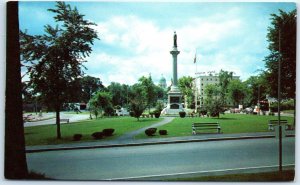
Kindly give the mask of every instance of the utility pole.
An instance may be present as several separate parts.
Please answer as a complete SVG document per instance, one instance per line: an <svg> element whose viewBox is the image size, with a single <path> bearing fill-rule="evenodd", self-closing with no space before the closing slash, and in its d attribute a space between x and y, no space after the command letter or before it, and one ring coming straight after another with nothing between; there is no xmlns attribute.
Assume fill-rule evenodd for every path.
<svg viewBox="0 0 300 185"><path fill-rule="evenodd" d="M260 107L260 85L258 85L258 101L257 105L258 109L257 115L260 115L260 110L261 112Z"/></svg>

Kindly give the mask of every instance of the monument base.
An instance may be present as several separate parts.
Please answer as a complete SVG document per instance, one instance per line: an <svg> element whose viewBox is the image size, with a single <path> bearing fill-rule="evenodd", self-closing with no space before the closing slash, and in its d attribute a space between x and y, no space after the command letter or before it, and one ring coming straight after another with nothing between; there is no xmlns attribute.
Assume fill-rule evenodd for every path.
<svg viewBox="0 0 300 185"><path fill-rule="evenodd" d="M161 114L164 115L179 115L179 112L185 111L184 110L183 106L181 102L182 102L182 94L177 86L171 86L171 90L168 93L168 100L167 107L162 110Z"/></svg>

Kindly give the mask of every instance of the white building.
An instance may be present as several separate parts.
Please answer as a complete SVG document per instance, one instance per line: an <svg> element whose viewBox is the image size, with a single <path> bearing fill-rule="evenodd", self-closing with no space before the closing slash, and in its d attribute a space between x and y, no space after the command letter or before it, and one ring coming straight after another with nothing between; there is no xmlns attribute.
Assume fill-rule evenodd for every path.
<svg viewBox="0 0 300 185"><path fill-rule="evenodd" d="M196 77L195 80L195 96L197 100L196 103L196 105L199 109L199 107L203 107L205 103L204 102L206 96L205 92L206 86L210 84L212 85L219 84L219 78L218 74L213 75L211 74L207 75L202 75ZM239 79L239 76L233 76L233 79Z"/></svg>

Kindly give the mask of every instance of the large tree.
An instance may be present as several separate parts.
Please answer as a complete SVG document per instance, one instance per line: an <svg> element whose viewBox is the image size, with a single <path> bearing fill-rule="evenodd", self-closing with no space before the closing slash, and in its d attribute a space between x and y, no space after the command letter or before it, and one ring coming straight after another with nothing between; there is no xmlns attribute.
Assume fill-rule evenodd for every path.
<svg viewBox="0 0 300 185"><path fill-rule="evenodd" d="M266 77L271 88L269 92L272 97L277 97L278 81L278 63L281 58L281 90L282 98L291 98L295 99L296 81L296 24L297 26L296 10L289 12L285 12L279 9L279 14L271 14L271 25L268 30L267 38L269 42L269 46L270 54L265 57L265 61L266 71L265 70Z"/></svg>
<svg viewBox="0 0 300 185"><path fill-rule="evenodd" d="M191 107L192 103L194 100L194 92L193 94L194 85L193 78L189 76L184 76L180 78L179 78L178 82L178 86L181 92L183 93L185 105L186 108Z"/></svg>
<svg viewBox="0 0 300 185"><path fill-rule="evenodd" d="M261 74L257 76L252 76L247 79L244 83L246 85L247 91L246 97L247 101L246 100L247 106L250 106L257 105L258 101L263 100L265 99L267 94L267 90L269 86L264 74Z"/></svg>
<svg viewBox="0 0 300 185"><path fill-rule="evenodd" d="M112 107L112 95L108 92L104 92L98 91L90 100L89 105L90 103L91 108L95 115L97 120L97 117L99 112L101 113L101 117L103 115L103 111L105 112L107 110L111 111ZM111 113L110 111L109 113Z"/></svg>
<svg viewBox="0 0 300 185"><path fill-rule="evenodd" d="M144 93L146 97L146 103L150 113L150 110L151 106L154 106L157 100L158 99L156 90L155 85L152 80L151 76L147 77L143 76L139 79L139 84L140 84Z"/></svg>
<svg viewBox="0 0 300 185"><path fill-rule="evenodd" d="M221 89L220 93L221 101L223 101L223 104L226 104L227 100L226 102L228 90L228 86L233 77L233 72L232 72L221 70L219 73L219 85Z"/></svg>
<svg viewBox="0 0 300 185"><path fill-rule="evenodd" d="M146 108L147 106L147 95L145 89L144 91L145 87L142 84L138 83L136 84L135 84L131 87L130 96L130 109L133 113L133 116L139 120L139 118L142 114Z"/></svg>
<svg viewBox="0 0 300 185"><path fill-rule="evenodd" d="M81 98L80 96L81 101L86 102L88 102L94 93L95 93L100 90L104 88L104 86L101 81L100 78L98 78L87 75L80 79L80 83L82 92Z"/></svg>
<svg viewBox="0 0 300 185"><path fill-rule="evenodd" d="M208 112L210 116L215 117L217 116L219 118L220 113L223 113L224 111L224 101L222 100L221 93L221 87L218 85L212 84L208 84L205 89L205 93L206 95L204 100L205 102L205 108Z"/></svg>
<svg viewBox="0 0 300 185"><path fill-rule="evenodd" d="M84 19L84 16L78 12L77 8L73 8L63 2L57 2L55 9L47 9L51 12L55 14L54 19L58 24L54 27L47 25L45 27L45 34L41 35L30 35L25 32L20 32L21 56L25 65L27 66L30 80L36 92L41 94L45 104L54 109L56 113L57 137L59 139L61 138L60 125L60 111L63 103L70 101L75 97L80 95L80 86L79 79L83 74L82 68L85 61L85 57L89 55L92 50L91 46L97 37L97 34L95 30L90 27L95 24Z"/></svg>
<svg viewBox="0 0 300 185"><path fill-rule="evenodd" d="M233 81L232 79L228 85L228 99L232 101L234 106L237 106L241 104L243 105L245 101L246 97L249 92L246 86L241 80L235 79Z"/></svg>
<svg viewBox="0 0 300 185"><path fill-rule="evenodd" d="M22 114L22 100L21 93L22 85L21 87L20 55L19 51L20 47L19 42L19 32L18 9L18 2L17 1L13 2L7 2L7 37L6 54L7 58L6 69L6 77L5 118L5 155L4 172L5 178L10 179L22 179L27 178L28 174L25 151L25 147L24 130Z"/></svg>
<svg viewBox="0 0 300 185"><path fill-rule="evenodd" d="M128 94L130 89L128 85L117 83L119 82L111 82L111 84L107 87L108 91L112 94L112 104L115 106L122 106L122 107L128 104Z"/></svg>

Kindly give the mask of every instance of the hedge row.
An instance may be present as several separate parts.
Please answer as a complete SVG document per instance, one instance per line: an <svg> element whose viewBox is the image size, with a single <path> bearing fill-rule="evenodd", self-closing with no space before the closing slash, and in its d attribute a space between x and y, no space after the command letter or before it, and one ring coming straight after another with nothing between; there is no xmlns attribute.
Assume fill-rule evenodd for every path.
<svg viewBox="0 0 300 185"><path fill-rule="evenodd" d="M113 135L114 129L112 128L106 128L108 129L103 129L102 132L94 132L91 136L95 139L101 139L105 137L108 137ZM81 139L83 135L81 134L74 134L73 136L73 140L76 141L82 140Z"/></svg>

